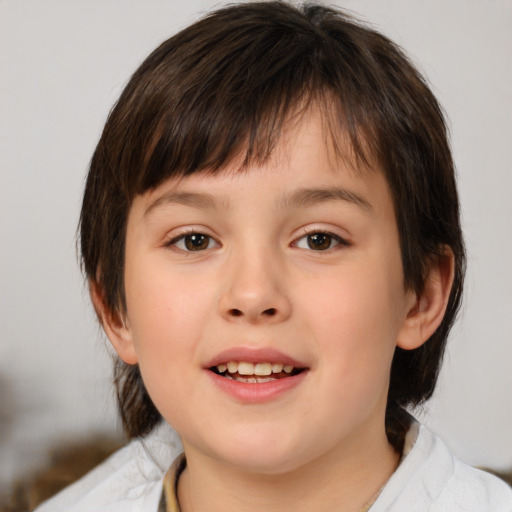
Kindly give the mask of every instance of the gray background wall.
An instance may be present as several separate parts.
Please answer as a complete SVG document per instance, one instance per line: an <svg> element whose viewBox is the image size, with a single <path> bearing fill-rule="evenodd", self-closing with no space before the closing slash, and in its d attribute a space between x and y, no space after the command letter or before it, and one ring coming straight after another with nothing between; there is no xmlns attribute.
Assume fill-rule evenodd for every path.
<svg viewBox="0 0 512 512"><path fill-rule="evenodd" d="M175 2L160 0L0 0L0 487L45 460L48 448L64 441L118 428L111 392L109 350L96 325L76 262L75 233L81 192L87 164L107 114L130 74L154 46L219 2L195 0ZM469 267L464 317L455 327L436 396L422 416L429 425L444 438L458 455L469 462L499 468L512 467L512 92L512 4L511 0L340 0L334 3L352 9L403 45L428 76L451 121L455 157L460 174L460 187L469 256Z"/></svg>

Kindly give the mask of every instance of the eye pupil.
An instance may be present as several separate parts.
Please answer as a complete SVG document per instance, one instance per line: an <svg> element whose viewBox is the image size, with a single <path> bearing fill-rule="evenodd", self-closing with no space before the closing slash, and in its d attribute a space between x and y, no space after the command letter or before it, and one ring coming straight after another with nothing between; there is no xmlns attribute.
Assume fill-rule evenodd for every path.
<svg viewBox="0 0 512 512"><path fill-rule="evenodd" d="M202 234L190 234L185 237L184 242L187 250L192 251L204 250L204 249L208 248L210 238L206 235Z"/></svg>
<svg viewBox="0 0 512 512"><path fill-rule="evenodd" d="M309 248L316 250L325 250L331 248L332 239L331 235L323 233L317 233L308 235L307 240Z"/></svg>

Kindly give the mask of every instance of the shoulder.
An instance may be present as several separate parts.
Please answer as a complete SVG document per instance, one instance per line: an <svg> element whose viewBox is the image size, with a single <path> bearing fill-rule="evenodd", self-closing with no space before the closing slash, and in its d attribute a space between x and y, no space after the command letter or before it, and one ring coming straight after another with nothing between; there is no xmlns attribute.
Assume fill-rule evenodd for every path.
<svg viewBox="0 0 512 512"><path fill-rule="evenodd" d="M453 510L459 512L512 512L512 489L505 482L493 475L467 465L459 461L455 461L453 472L436 501L433 512L449 510L447 506L452 506Z"/></svg>
<svg viewBox="0 0 512 512"><path fill-rule="evenodd" d="M136 439L115 453L85 476L40 506L35 512L106 512L127 512L145 510L157 510L158 504L162 490L162 483L165 472L174 459L183 450L178 436L167 424L163 423L145 437Z"/></svg>
<svg viewBox="0 0 512 512"><path fill-rule="evenodd" d="M451 453L443 442L426 428L415 423L409 436L417 436L409 452L387 484L376 504L375 512L409 510L435 512L512 512L512 490L505 482L490 474L472 467L460 461Z"/></svg>

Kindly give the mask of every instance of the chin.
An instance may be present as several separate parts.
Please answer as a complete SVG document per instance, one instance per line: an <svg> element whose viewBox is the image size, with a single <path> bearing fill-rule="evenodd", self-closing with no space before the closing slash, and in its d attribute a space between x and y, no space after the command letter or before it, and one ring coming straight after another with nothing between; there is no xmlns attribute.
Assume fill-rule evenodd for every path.
<svg viewBox="0 0 512 512"><path fill-rule="evenodd" d="M220 462L230 465L234 469L241 472L263 475L279 475L292 472L297 469L302 465L297 459L296 455L282 456L276 456L276 454L262 453L260 449L258 453L248 453L244 450L243 454L238 454L234 457L230 457L228 461L224 456Z"/></svg>
<svg viewBox="0 0 512 512"><path fill-rule="evenodd" d="M261 433L245 434L242 438L234 436L230 439L234 442L216 444L210 455L219 463L228 465L237 470L252 473L267 475L275 475L287 473L295 470L307 462L307 457L298 447L297 443L293 443L288 436L282 437L284 430L278 436L262 436Z"/></svg>

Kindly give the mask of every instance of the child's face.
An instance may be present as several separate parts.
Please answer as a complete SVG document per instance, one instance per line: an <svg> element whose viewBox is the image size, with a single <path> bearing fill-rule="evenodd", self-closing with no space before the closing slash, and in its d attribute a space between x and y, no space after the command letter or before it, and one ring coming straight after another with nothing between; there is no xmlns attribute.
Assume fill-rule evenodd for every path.
<svg viewBox="0 0 512 512"><path fill-rule="evenodd" d="M212 176L200 172L180 180L169 180L156 189L136 198L130 211L127 229L125 279L127 314L114 344L125 361L139 364L148 392L161 413L182 437L187 457L203 456L244 469L271 473L291 470L330 454L369 449L376 443L385 442L384 417L390 369L395 346L405 334L408 315L416 301L414 294L404 290L399 240L391 195L382 173L376 170L356 172L330 157L318 114L312 112L281 142L267 164L231 174L236 165ZM237 368L237 362L263 363L256 369L268 374L269 365L293 365L300 373L243 377L241 382L213 373L212 366Z"/></svg>

